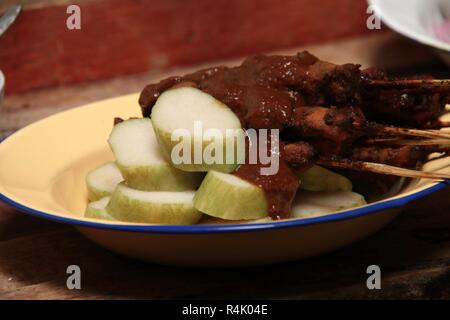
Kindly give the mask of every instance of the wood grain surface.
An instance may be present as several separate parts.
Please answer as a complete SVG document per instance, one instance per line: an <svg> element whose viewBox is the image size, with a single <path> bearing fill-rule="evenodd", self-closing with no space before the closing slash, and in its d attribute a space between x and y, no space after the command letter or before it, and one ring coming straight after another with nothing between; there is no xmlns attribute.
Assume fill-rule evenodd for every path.
<svg viewBox="0 0 450 320"><path fill-rule="evenodd" d="M335 252L315 258L271 266L231 269L192 269L169 267L145 263L121 257L97 246L84 238L70 226L50 222L25 215L0 202L0 299L119 299L140 298L151 299L174 298L211 298L330 299L404 299L411 298L450 299L450 189L445 189L404 208L402 215L381 231L367 239ZM58 88L7 96L0 122L0 129L8 127L14 129L45 115L90 101L140 90L145 83L164 75L152 73L71 87ZM430 70L448 76L449 72L429 50L391 34L326 44L309 48L322 58L338 62L357 61L365 65L383 65L396 72L417 73ZM73 264L80 265L82 272L82 290L68 290L66 286L66 267ZM379 265L382 273L382 290L368 290L366 286L366 267L373 264ZM199 67L172 70L168 73L183 73ZM223 64L235 64L235 60L219 62ZM288 51L293 52L304 48L295 48Z"/></svg>

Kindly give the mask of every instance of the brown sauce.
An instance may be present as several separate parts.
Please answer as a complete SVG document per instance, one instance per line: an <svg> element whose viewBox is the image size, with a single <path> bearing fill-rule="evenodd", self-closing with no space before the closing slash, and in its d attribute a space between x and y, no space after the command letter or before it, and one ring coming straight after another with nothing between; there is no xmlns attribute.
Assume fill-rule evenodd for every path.
<svg viewBox="0 0 450 320"><path fill-rule="evenodd" d="M261 188L265 192L268 208L269 215L275 220L289 218L291 205L299 185L299 179L292 169L283 161L280 158L279 169L275 175L260 175L261 164L245 164L240 166L234 174L239 177L254 184Z"/></svg>
<svg viewBox="0 0 450 320"><path fill-rule="evenodd" d="M149 85L143 90L139 102L142 107L144 116L150 116L151 108L161 93L172 87L188 85L196 87L226 104L239 118L244 128L284 129L290 127L294 121L293 116L295 107L309 103L322 103L328 98L319 94L323 81L331 81L331 74L336 71L336 66L330 63L321 61L306 51L293 56L254 56L247 59L240 66L232 68L222 67L217 67L199 71L182 77L172 77L155 84ZM242 165L234 174L262 188L265 192L268 204L269 214L275 219L288 217L291 204L299 184L299 179L295 172L280 158L279 165L279 171L274 175L260 175L261 166L257 164ZM339 88L339 95L345 95L346 88ZM352 65L353 69L360 66Z"/></svg>
<svg viewBox="0 0 450 320"><path fill-rule="evenodd" d="M183 82L187 82L205 92L210 94L230 107L240 119L244 128L274 128L283 129L291 124L293 109L299 105L322 105L330 98L326 96L326 91L320 89L331 81L335 81L336 85L330 94L344 96L351 91L342 79L338 79L337 74L347 78L351 70L357 70L359 65L350 65L338 66L320 60L307 52L302 52L294 56L266 56L260 55L249 57L239 67L216 67L203 70L180 77L172 77L155 84L148 85L144 89L139 100L144 116L149 116L152 107L161 93L170 88Z"/></svg>
<svg viewBox="0 0 450 320"><path fill-rule="evenodd" d="M400 123L416 123L418 117L421 123L436 118L442 107L441 96L421 98L388 93L380 94L376 91L370 98L364 87L365 80L374 79L385 79L385 74L376 69L359 70L360 66L355 64L336 65L322 61L307 52L301 52L294 56L270 56L258 55L247 58L239 67L214 67L180 77L172 77L144 87L139 100L144 116L149 117L154 104L162 92L176 86L193 86L213 96L228 106L238 116L244 129L280 129L283 141L304 142L313 146L313 151L306 145L289 146L284 159L282 152L278 174L263 177L260 173L261 165L243 165L238 168L236 175L262 188L265 192L271 216L276 220L288 216L291 203L299 184L295 170L303 170L309 166L317 151L321 156L332 157L351 157L352 147L361 134L367 119L389 123L391 118ZM392 152L376 153L370 154L371 150L359 150L361 158L365 158L369 161L375 158L381 163L386 160L395 159ZM411 158L409 151L400 153L400 157ZM436 108L429 108L430 99Z"/></svg>

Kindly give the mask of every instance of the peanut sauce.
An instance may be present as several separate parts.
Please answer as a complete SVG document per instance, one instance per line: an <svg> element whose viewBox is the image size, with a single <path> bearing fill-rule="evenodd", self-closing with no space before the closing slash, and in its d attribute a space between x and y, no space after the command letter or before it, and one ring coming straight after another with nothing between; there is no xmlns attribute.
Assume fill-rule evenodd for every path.
<svg viewBox="0 0 450 320"><path fill-rule="evenodd" d="M203 70L180 77L170 77L158 83L146 86L142 92L139 100L144 116L150 117L152 107L162 92L176 86L193 86L213 96L228 106L237 116L240 120L243 128L266 129L278 129L282 130L291 126L293 122L293 113L296 106L312 103L323 103L329 98L319 93L324 81L333 81L331 74L338 72L337 68L341 69L343 76L347 73L346 68L353 70L359 69L359 65L350 65L338 66L320 60L307 52L302 52L294 56L268 56L258 55L247 58L240 66L231 68L225 67L216 67ZM297 175L284 160L280 158L278 174L265 176L260 174L261 165L255 164L242 164L234 174L256 185L264 190L266 197L270 216L274 219L288 218L291 205L300 182ZM348 88L335 86L334 94L342 99L351 91L353 96L353 88Z"/></svg>
<svg viewBox="0 0 450 320"><path fill-rule="evenodd" d="M171 77L154 84L147 85L142 92L139 101L144 117L149 117L154 104L162 92L176 86L193 86L211 95L225 104L235 113L244 129L280 129L282 139L285 143L304 141L296 145L289 145L285 153L280 152L279 171L276 175L261 176L260 171L261 166L247 164L240 166L234 174L258 186L264 190L268 204L269 213L273 219L280 219L288 216L293 198L299 185L299 180L295 171L304 170L313 162L317 152L323 157L362 158L379 158L377 162L383 163L391 159L398 160L393 154L398 153L399 157L415 160L410 151L398 150L377 154L368 149L357 149L352 155L352 148L357 140L369 130L366 119L394 124L398 123L432 125L443 108L442 101L450 97L442 95L406 95L398 91L366 91L365 84L371 79L385 79L384 73L376 69L360 70L360 66L356 64L337 65L320 60L307 52L301 52L294 56L270 56L258 55L247 58L239 67L214 67L183 76ZM361 172L357 176L364 176Z"/></svg>
<svg viewBox="0 0 450 320"><path fill-rule="evenodd" d="M245 164L240 166L234 174L239 177L260 187L265 193L269 214L272 219L277 220L287 218L289 217L291 205L294 198L300 182L298 177L292 169L280 158L279 169L275 175L260 175L261 164Z"/></svg>

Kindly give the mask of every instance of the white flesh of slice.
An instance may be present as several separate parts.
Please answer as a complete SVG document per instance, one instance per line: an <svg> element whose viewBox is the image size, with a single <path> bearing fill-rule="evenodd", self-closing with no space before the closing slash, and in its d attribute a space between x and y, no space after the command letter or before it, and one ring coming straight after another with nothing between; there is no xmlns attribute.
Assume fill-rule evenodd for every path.
<svg viewBox="0 0 450 320"><path fill-rule="evenodd" d="M196 224L200 219L202 214L194 207L193 203L194 191L171 192L163 191L141 191L130 188L124 184L119 184L114 192L106 209L114 218L121 221L141 223L162 224Z"/></svg>
<svg viewBox="0 0 450 320"><path fill-rule="evenodd" d="M109 195L108 197L104 197L99 200L92 202L89 203L87 207L85 212L85 216L89 218L93 218L105 220L115 220L106 210L106 206L107 206L110 200L110 199Z"/></svg>
<svg viewBox="0 0 450 320"><path fill-rule="evenodd" d="M305 218L326 215L338 211L353 208L367 204L363 196L354 192L345 191L323 192L299 191L297 194L291 209L292 214L291 218Z"/></svg>
<svg viewBox="0 0 450 320"><path fill-rule="evenodd" d="M300 180L300 188L304 190L311 191L352 191L352 185L351 181L347 178L343 176L325 168L315 165L314 164L311 168L299 174Z"/></svg>
<svg viewBox="0 0 450 320"><path fill-rule="evenodd" d="M150 191L182 191L195 189L200 185L202 178L201 173L190 173L178 170L170 165L162 156L152 125L151 120L147 118L141 118L139 119L130 119L122 122L115 125L112 131L108 141L116 159L117 164L128 186L139 190Z"/></svg>
<svg viewBox="0 0 450 320"><path fill-rule="evenodd" d="M268 216L268 211L266 198L263 190L256 186L236 176L230 174L214 171L210 171L205 178L197 192L194 199L194 204L197 209L208 215L228 220L247 220L264 218Z"/></svg>
<svg viewBox="0 0 450 320"><path fill-rule="evenodd" d="M223 172L231 172L235 170L238 162L244 159L244 150L237 151L238 140L242 140L244 135L239 118L224 104L210 95L192 87L179 87L163 92L152 108L151 118L159 141L165 156L177 168L187 171L204 171L215 170ZM222 145L222 157L217 155L217 159L208 160L201 155L213 153L208 151L214 149L215 145L219 150ZM181 147L184 140L185 150L191 148L190 155L184 153ZM211 129L217 133L215 137L205 135ZM201 124L201 130L195 131L201 134L194 133L195 124ZM172 142L172 135L175 131L180 134ZM226 153L227 142L233 152ZM173 157L178 155L178 161ZM198 157L194 155L196 150ZM206 147L211 144L210 149ZM227 135L227 128L230 133Z"/></svg>
<svg viewBox="0 0 450 320"><path fill-rule="evenodd" d="M111 194L119 183L124 180L121 173L117 166L113 162L109 162L102 165L88 172L86 176L86 183L88 191L88 197L89 201L95 201L107 196L111 195Z"/></svg>

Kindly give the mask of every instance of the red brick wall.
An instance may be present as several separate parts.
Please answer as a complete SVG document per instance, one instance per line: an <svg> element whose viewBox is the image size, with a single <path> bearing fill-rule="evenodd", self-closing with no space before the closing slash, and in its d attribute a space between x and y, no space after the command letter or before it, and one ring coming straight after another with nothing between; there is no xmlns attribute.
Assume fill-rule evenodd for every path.
<svg viewBox="0 0 450 320"><path fill-rule="evenodd" d="M80 4L82 30L67 30L66 25L66 6L59 5L25 10L7 33L0 40L0 67L7 76L7 93L16 93L43 87L70 84L148 71L153 69L225 58L264 51L358 35L368 32L366 26L366 0L149 0L97 0Z"/></svg>

